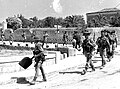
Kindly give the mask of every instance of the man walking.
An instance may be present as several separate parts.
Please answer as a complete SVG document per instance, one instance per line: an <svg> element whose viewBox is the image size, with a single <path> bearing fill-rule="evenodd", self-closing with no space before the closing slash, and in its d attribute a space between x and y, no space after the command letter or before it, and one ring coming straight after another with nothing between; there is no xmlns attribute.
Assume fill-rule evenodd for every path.
<svg viewBox="0 0 120 89"><path fill-rule="evenodd" d="M47 47L47 40L49 35L48 34L46 30L43 35L43 39L42 48L44 45L45 42Z"/></svg>
<svg viewBox="0 0 120 89"><path fill-rule="evenodd" d="M93 54L92 54L95 48L95 44L93 40L92 42L92 38L91 40L89 37L91 33L92 32L90 32L86 30L83 35L85 36L85 40L83 40L82 46L83 50L83 54L84 54L87 60L86 61L85 70L83 70L82 75L86 73L88 68L89 68L89 64L94 72L95 70L94 66L92 62L92 58Z"/></svg>
<svg viewBox="0 0 120 89"><path fill-rule="evenodd" d="M114 55L114 51L116 46L117 48L117 37L115 33L115 30L111 31L111 39L110 43L111 41L112 53L112 58Z"/></svg>
<svg viewBox="0 0 120 89"><path fill-rule="evenodd" d="M106 37L104 32L106 32L102 30L101 32L101 36L97 38L96 44L98 45L98 50L99 48L100 55L102 59L102 67L100 68L103 68L104 67L106 63L105 56L106 49L110 47L110 44L108 38Z"/></svg>
<svg viewBox="0 0 120 89"><path fill-rule="evenodd" d="M67 46L68 34L67 36L67 31L65 31L63 35L63 47L65 43Z"/></svg>
<svg viewBox="0 0 120 89"><path fill-rule="evenodd" d="M43 80L43 81L47 81L46 78L42 65L45 60L45 54L44 56L42 45L40 44L38 39L36 39L35 42L35 48L33 52L35 60L35 66L34 64L35 70L35 75L33 81L34 82L35 82L39 74L39 69L40 69L42 74Z"/></svg>
<svg viewBox="0 0 120 89"><path fill-rule="evenodd" d="M73 35L73 39L77 40L76 41L76 45L75 48L78 49L76 48L80 48L81 42L81 37L76 30Z"/></svg>
<svg viewBox="0 0 120 89"><path fill-rule="evenodd" d="M105 31L105 35L108 39L109 41L109 45L111 45L107 47L106 50L106 55L108 59L108 62L111 61L112 57L113 57L112 54L112 46L113 40L112 42L113 38L110 31L106 30L103 31Z"/></svg>

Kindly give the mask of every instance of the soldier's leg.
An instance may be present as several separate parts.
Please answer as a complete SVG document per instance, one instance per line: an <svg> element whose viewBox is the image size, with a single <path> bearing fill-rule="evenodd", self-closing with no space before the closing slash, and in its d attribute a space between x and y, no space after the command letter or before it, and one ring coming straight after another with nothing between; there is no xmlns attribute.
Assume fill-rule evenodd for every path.
<svg viewBox="0 0 120 89"><path fill-rule="evenodd" d="M114 56L115 46L115 42L112 46L112 59Z"/></svg>
<svg viewBox="0 0 120 89"><path fill-rule="evenodd" d="M92 61L92 54L90 54L89 57L89 63L93 71L95 71L95 68Z"/></svg>
<svg viewBox="0 0 120 89"><path fill-rule="evenodd" d="M89 64L90 60L89 55L87 55L86 58L87 58L85 67L85 71L87 71L87 70L89 67L90 62Z"/></svg>
<svg viewBox="0 0 120 89"><path fill-rule="evenodd" d="M42 64L41 62L40 69L43 77L43 81L46 81L46 78L43 67L42 68Z"/></svg>
<svg viewBox="0 0 120 89"><path fill-rule="evenodd" d="M44 47L44 43L45 43L43 40L42 45L42 49Z"/></svg>
<svg viewBox="0 0 120 89"><path fill-rule="evenodd" d="M73 48L75 48L76 44L75 42L72 42Z"/></svg>
<svg viewBox="0 0 120 89"><path fill-rule="evenodd" d="M100 49L100 55L102 59L102 65L104 68L105 63L106 65L105 54L105 49Z"/></svg>
<svg viewBox="0 0 120 89"><path fill-rule="evenodd" d="M111 48L107 48L106 50L106 54L108 59L108 62L110 62L112 58L112 52L111 50L110 52Z"/></svg>
<svg viewBox="0 0 120 89"><path fill-rule="evenodd" d="M89 67L89 58L87 52L84 52L84 54L86 58L86 63L85 68L81 74L82 75L86 74L87 70Z"/></svg>
<svg viewBox="0 0 120 89"><path fill-rule="evenodd" d="M35 66L35 75L33 81L36 81L37 78L39 74L38 75L39 71L39 65Z"/></svg>
<svg viewBox="0 0 120 89"><path fill-rule="evenodd" d="M76 48L77 50L77 45L78 45L76 41L75 49Z"/></svg>
<svg viewBox="0 0 120 89"><path fill-rule="evenodd" d="M82 47L81 46L80 41L78 44L78 48Z"/></svg>

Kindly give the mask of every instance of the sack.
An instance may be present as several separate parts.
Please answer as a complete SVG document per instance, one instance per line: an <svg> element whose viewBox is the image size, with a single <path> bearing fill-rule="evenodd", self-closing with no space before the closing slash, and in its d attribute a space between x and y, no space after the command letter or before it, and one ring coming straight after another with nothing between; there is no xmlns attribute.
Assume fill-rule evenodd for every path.
<svg viewBox="0 0 120 89"><path fill-rule="evenodd" d="M107 39L106 38L102 38L98 41L101 41L99 42L101 47L106 47L108 43L107 44Z"/></svg>
<svg viewBox="0 0 120 89"><path fill-rule="evenodd" d="M83 48L85 51L90 52L94 51L95 49L93 43L89 43L92 41L90 40L86 41L88 40L84 41Z"/></svg>
<svg viewBox="0 0 120 89"><path fill-rule="evenodd" d="M43 52L41 52L40 58L43 63L45 60L45 58L46 54L45 56Z"/></svg>
<svg viewBox="0 0 120 89"><path fill-rule="evenodd" d="M24 57L19 63L19 65L25 69L27 69L32 63L32 58L26 57Z"/></svg>
<svg viewBox="0 0 120 89"><path fill-rule="evenodd" d="M112 35L110 39L110 42L114 44L116 39L116 36L114 35Z"/></svg>
<svg viewBox="0 0 120 89"><path fill-rule="evenodd" d="M35 57L35 62L39 62L40 61L44 62L45 60L45 58L46 54L45 56L43 52L42 52L38 54L40 54L36 59Z"/></svg>
<svg viewBox="0 0 120 89"><path fill-rule="evenodd" d="M34 50L33 53L35 55L39 54L41 51L39 50Z"/></svg>

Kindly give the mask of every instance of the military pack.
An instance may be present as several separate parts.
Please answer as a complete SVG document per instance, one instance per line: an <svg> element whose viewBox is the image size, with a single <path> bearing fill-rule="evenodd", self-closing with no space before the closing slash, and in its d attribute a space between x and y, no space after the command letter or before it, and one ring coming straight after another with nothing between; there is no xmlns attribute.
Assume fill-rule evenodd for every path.
<svg viewBox="0 0 120 89"><path fill-rule="evenodd" d="M85 39L83 42L82 46L84 51L91 52L94 50L95 45L94 45L92 40L90 39Z"/></svg>
<svg viewBox="0 0 120 89"><path fill-rule="evenodd" d="M98 39L98 43L99 47L102 47L103 49L107 47L108 46L108 42L109 42L107 38L105 37L99 37Z"/></svg>

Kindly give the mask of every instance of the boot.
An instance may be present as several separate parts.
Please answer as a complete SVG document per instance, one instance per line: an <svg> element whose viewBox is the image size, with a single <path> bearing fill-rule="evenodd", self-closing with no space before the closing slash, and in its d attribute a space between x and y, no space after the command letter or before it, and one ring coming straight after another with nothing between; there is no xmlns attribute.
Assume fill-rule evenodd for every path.
<svg viewBox="0 0 120 89"><path fill-rule="evenodd" d="M33 81L36 81L37 77L34 77Z"/></svg>
<svg viewBox="0 0 120 89"><path fill-rule="evenodd" d="M82 73L81 71L81 75L85 75L87 71L85 70L84 69Z"/></svg>

